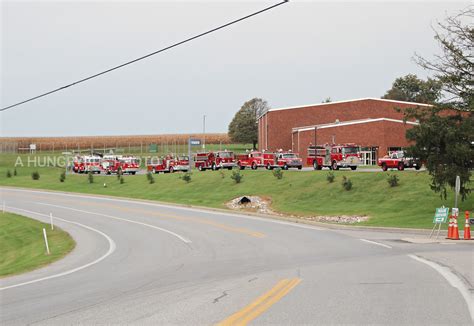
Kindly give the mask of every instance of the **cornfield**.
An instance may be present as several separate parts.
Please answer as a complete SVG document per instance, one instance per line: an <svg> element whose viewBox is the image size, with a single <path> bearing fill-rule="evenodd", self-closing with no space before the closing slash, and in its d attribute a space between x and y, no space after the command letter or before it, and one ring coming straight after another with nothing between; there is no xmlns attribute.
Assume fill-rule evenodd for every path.
<svg viewBox="0 0 474 326"><path fill-rule="evenodd" d="M230 140L227 134L223 133L217 133L213 134L177 134L155 135L106 136L89 136L67 137L0 137L0 152L8 152L27 151L31 144L36 144L36 151L45 151L68 150L79 151L89 149L96 149L125 148L123 149L139 148L144 149L153 144L164 147L187 146L189 137L205 140L206 144L229 144Z"/></svg>

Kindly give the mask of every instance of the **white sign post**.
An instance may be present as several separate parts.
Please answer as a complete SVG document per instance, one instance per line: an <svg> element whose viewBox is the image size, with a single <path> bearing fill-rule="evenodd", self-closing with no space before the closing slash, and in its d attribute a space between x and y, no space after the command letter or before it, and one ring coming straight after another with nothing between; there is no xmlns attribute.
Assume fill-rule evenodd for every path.
<svg viewBox="0 0 474 326"><path fill-rule="evenodd" d="M50 256L50 252L48 242L47 236L45 228L43 228L43 232L45 244L48 256L49 254Z"/></svg>
<svg viewBox="0 0 474 326"><path fill-rule="evenodd" d="M50 213L50 218L51 230L54 230L53 217L52 213Z"/></svg>
<svg viewBox="0 0 474 326"><path fill-rule="evenodd" d="M455 203L454 207L457 208L458 208L458 197L460 190L461 183L460 182L460 177L458 176L456 176L455 187Z"/></svg>

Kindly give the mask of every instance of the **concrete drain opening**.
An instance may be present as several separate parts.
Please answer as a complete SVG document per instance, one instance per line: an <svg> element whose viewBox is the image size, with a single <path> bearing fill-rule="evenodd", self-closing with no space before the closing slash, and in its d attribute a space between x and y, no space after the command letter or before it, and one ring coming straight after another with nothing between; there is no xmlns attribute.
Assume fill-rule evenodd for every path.
<svg viewBox="0 0 474 326"><path fill-rule="evenodd" d="M243 196L238 202L239 205L244 205L248 204L252 202L251 199L247 198L249 197Z"/></svg>

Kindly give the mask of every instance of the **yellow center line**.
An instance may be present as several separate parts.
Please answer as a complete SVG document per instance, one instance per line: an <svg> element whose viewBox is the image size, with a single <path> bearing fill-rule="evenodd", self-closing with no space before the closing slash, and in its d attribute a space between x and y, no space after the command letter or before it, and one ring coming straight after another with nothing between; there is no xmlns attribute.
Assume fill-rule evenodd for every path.
<svg viewBox="0 0 474 326"><path fill-rule="evenodd" d="M169 218L201 224L209 225L224 230L236 233L246 234L247 235L258 238L262 238L265 237L265 234L247 229L243 228L234 227L224 224L201 218L190 217L178 215L159 213L143 209L131 208L121 206L115 204L99 203L85 202L85 201L80 203L81 205L92 206L96 206L107 207L129 212L142 214L160 217ZM56 202L66 202L70 203L72 202L77 203L77 200L65 199L57 199L57 198L53 200ZM29 196L42 199L47 199L51 200L52 199L46 196L36 195L29 195Z"/></svg>
<svg viewBox="0 0 474 326"><path fill-rule="evenodd" d="M284 279L278 282L274 287L251 303L245 307L224 320L217 324L217 326L229 326L233 325L244 326L259 316L266 311L273 305L280 300L302 281L298 277L293 279Z"/></svg>

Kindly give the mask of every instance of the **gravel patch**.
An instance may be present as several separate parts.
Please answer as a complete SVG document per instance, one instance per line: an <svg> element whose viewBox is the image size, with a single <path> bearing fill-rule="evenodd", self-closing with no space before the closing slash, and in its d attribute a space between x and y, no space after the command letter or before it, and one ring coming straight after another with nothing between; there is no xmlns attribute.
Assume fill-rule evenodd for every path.
<svg viewBox="0 0 474 326"><path fill-rule="evenodd" d="M278 213L274 211L270 208L271 204L271 200L267 198L264 198L256 196L242 196L233 199L225 204L226 206L232 210L249 211L265 214L290 217L313 221L322 222L341 224L355 224L366 221L370 218L367 216L350 216L346 215L334 216L301 216L289 215ZM251 201L249 202L244 202L247 200L241 200L245 197Z"/></svg>

